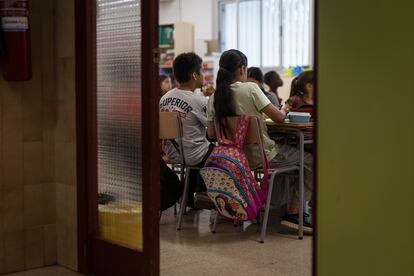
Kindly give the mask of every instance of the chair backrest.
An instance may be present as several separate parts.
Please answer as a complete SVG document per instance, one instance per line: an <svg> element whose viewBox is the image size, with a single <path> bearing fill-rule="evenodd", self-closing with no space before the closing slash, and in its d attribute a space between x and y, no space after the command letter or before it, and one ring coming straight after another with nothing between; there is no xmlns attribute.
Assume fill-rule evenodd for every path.
<svg viewBox="0 0 414 276"><path fill-rule="evenodd" d="M241 117L227 117L224 125L226 126L226 138L219 134L217 135L219 144L214 150L206 162L206 166L200 172L206 184L209 197L212 198L217 210L221 215L230 219L243 220L241 221L255 219L266 201L267 189L268 185L267 178L267 164L266 159L262 159L264 179L261 187L252 175L247 154L241 154L241 141L239 140L244 138L244 145L249 144L255 144L254 151L258 150L262 157L265 157L263 149L263 134L260 127L261 121L258 117L248 116ZM260 149L255 149L257 144Z"/></svg>
<svg viewBox="0 0 414 276"><path fill-rule="evenodd" d="M263 137L262 126L262 122L261 122L259 117L255 116L249 116L250 121L249 122L248 130L247 131L245 140L245 144L257 144L259 148L258 150L260 151L262 162L263 167L264 165L265 160L264 151ZM234 136L237 124L238 117L227 117L226 120L227 129L226 127L226 133L229 137L227 138L233 138Z"/></svg>
<svg viewBox="0 0 414 276"><path fill-rule="evenodd" d="M182 161L182 165L185 165L185 155L183 146L182 139L183 132L181 119L179 113L175 112L159 112L159 140L170 140L174 139L178 140L179 154Z"/></svg>
<svg viewBox="0 0 414 276"><path fill-rule="evenodd" d="M179 132L180 130L179 124L180 124L179 114L176 112L160 112L159 115L159 139L165 140L170 139L175 139L179 138L180 134Z"/></svg>
<svg viewBox="0 0 414 276"><path fill-rule="evenodd" d="M259 118L255 116L249 116L250 121L246 135L245 142L245 144L259 144L259 142L263 139L262 135L258 135L258 133L262 134L260 124L258 124ZM237 124L238 117L227 117L226 120L226 133L229 137L227 138L233 138L234 136Z"/></svg>

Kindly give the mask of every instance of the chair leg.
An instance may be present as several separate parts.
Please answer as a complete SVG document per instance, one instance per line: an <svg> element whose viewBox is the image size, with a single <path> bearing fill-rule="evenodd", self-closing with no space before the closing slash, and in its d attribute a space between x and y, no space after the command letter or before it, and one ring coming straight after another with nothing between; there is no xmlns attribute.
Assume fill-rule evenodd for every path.
<svg viewBox="0 0 414 276"><path fill-rule="evenodd" d="M189 180L190 170L191 169L187 168L185 178L183 196L182 194L182 199L180 205L179 213L178 215L177 230L181 230L182 218L185 211L186 210L188 193L189 187Z"/></svg>
<svg viewBox="0 0 414 276"><path fill-rule="evenodd" d="M214 234L216 233L216 229L218 224L219 217L219 213L220 212L216 211L216 214L212 230L213 235Z"/></svg>
<svg viewBox="0 0 414 276"><path fill-rule="evenodd" d="M191 170L189 169L185 169L183 165L181 168L181 178L182 180L180 181L184 181L184 185L186 182L185 182L188 178L189 180L189 172L187 177L187 171ZM187 213L187 208L184 208L184 210L183 214L186 215ZM188 196L188 191L187 193L187 198ZM187 201L186 202L187 204Z"/></svg>
<svg viewBox="0 0 414 276"><path fill-rule="evenodd" d="M303 186L301 187L300 196L300 203L299 220L299 224L298 239L301 240L303 239L303 225L304 219L303 214L305 209L304 208L304 197Z"/></svg>
<svg viewBox="0 0 414 276"><path fill-rule="evenodd" d="M274 183L274 178L275 180L276 173L272 174L270 179L267 198L265 209L265 212L262 225L260 240L260 243L264 243L264 239L266 234L268 219L271 201L273 187Z"/></svg>

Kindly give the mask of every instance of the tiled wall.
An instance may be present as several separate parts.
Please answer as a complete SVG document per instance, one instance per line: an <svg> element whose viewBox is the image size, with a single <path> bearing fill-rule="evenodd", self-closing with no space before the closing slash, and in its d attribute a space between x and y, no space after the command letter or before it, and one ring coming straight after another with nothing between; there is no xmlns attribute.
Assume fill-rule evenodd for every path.
<svg viewBox="0 0 414 276"><path fill-rule="evenodd" d="M0 78L0 193L0 273L9 272L38 267L56 263L57 250L56 233L54 162L55 149L54 130L56 117L55 112L55 88L54 64L53 1L49 0L31 1L31 25L33 73L33 80L25 82L9 83Z"/></svg>
<svg viewBox="0 0 414 276"><path fill-rule="evenodd" d="M53 264L57 262L62 265L77 270L76 206L75 113L74 5L73 0L43 0L30 2L33 67L33 80L26 82L13 83L5 82L0 76L0 274Z"/></svg>
<svg viewBox="0 0 414 276"><path fill-rule="evenodd" d="M74 0L55 0L55 64L56 84L55 89L57 97L56 108L57 106L57 122L55 132L55 164L56 198L57 242L58 247L57 256L58 264L77 270L77 230L76 197L76 128L75 117L76 113L75 98L75 55L74 44L75 40L74 29Z"/></svg>

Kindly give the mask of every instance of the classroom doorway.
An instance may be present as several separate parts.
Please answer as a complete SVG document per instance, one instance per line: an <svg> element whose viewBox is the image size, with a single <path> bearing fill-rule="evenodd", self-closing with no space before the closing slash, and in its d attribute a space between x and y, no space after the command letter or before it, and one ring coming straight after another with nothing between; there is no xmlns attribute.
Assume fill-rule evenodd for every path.
<svg viewBox="0 0 414 276"><path fill-rule="evenodd" d="M194 52L202 58L205 83L214 86L219 68L220 54L229 49L238 49L247 56L249 67L258 67L264 75L272 71L278 74L283 83L275 89L266 83L262 87L265 92L274 92L281 108L291 96L291 85L302 72L313 71L313 96L311 101L294 112L308 113L307 118L311 117L311 123L304 125L291 123L282 127L271 122L266 123L270 137L279 144L286 143L299 149L298 160L302 173L296 175L300 182L306 177L304 171L304 155L313 154L313 166L315 166L316 145L315 141L316 127L316 68L316 0L205 0L201 1L189 0L160 0L159 35L160 60L159 73L162 79L169 77L174 85L174 78L172 66L174 58L181 53ZM177 231L177 215L172 207L164 213L160 221L161 272L177 275L205 269L214 275L219 269L235 272L235 267L246 272L261 266L264 275L311 275L315 268L315 251L316 197L313 192L312 199L301 203L306 215L301 212L298 219L312 221L314 235L302 235L301 231L287 229L279 222L285 210L271 210L265 244L259 244L260 225L250 225L246 227L236 228L227 223L219 224L217 234L212 234L212 223L214 219L210 211L186 209L187 214L183 216L183 230ZM315 177L313 173L313 191L316 191ZM220 262L221 266L210 266L215 262ZM257 263L251 261L258 254ZM160 83L161 94L165 93ZM298 192L305 195L304 189ZM207 264L204 259L212 260Z"/></svg>

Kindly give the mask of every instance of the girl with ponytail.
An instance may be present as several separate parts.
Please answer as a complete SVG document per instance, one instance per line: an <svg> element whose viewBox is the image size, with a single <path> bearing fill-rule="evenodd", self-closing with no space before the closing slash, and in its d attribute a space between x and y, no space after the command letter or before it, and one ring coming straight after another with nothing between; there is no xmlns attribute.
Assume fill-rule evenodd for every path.
<svg viewBox="0 0 414 276"><path fill-rule="evenodd" d="M313 71L304 71L299 75L292 80L291 87L290 96L288 100L287 100L283 109L288 112L291 109L299 109L306 106L308 107L314 105L314 88L313 90L314 76Z"/></svg>
<svg viewBox="0 0 414 276"><path fill-rule="evenodd" d="M220 68L218 72L216 83L216 92L209 99L207 110L208 136L212 139L216 137L215 128L216 123L219 131L226 135L226 126L225 121L226 117L245 115L255 115L262 119L263 143L267 159L270 160L270 166L282 166L285 164L293 164L298 161L299 150L286 144L280 145L276 144L269 136L267 132L267 128L264 122L264 113L275 122L283 122L286 114L271 103L256 83L250 82L246 82L247 78L247 67L248 63L247 58L242 52L233 49L224 52L221 57L219 63ZM294 226L298 224L299 201L298 196L298 182L296 177L289 182L293 184L289 187L282 185L274 190L278 192L277 196L271 197L280 204L287 205L287 214L283 217L282 224L285 220L287 225ZM305 152L305 200L309 201L312 193L312 185L313 177L312 172L313 164L313 158L311 154ZM257 168L261 163L261 157L257 145L245 145L245 153L251 169ZM304 228L307 233L312 232L312 225L308 222L304 222ZM276 180L275 184L281 184L281 182Z"/></svg>
<svg viewBox="0 0 414 276"><path fill-rule="evenodd" d="M276 122L283 122L285 115L283 111L278 110L263 93L257 84L252 82L246 82L248 61L246 56L238 50L233 49L224 52L221 57L219 63L219 69L216 81L216 92L209 99L207 114L208 126L208 134L210 138L215 139L215 130L214 123L217 123L220 130L226 136L225 121L226 117L242 115L255 115L263 119L263 113ZM269 138L266 125L263 123L263 134L265 150L269 160L273 159L277 153L277 147L274 141ZM257 148L252 148L245 152L252 168L257 167L261 160Z"/></svg>
<svg viewBox="0 0 414 276"><path fill-rule="evenodd" d="M221 57L219 63L220 68L219 68L216 81L216 93L213 101L216 119L223 131L225 131L223 120L227 117L236 116L236 111L231 88L231 84L235 81L245 82L247 78L247 57L242 52L235 50L228 50Z"/></svg>

